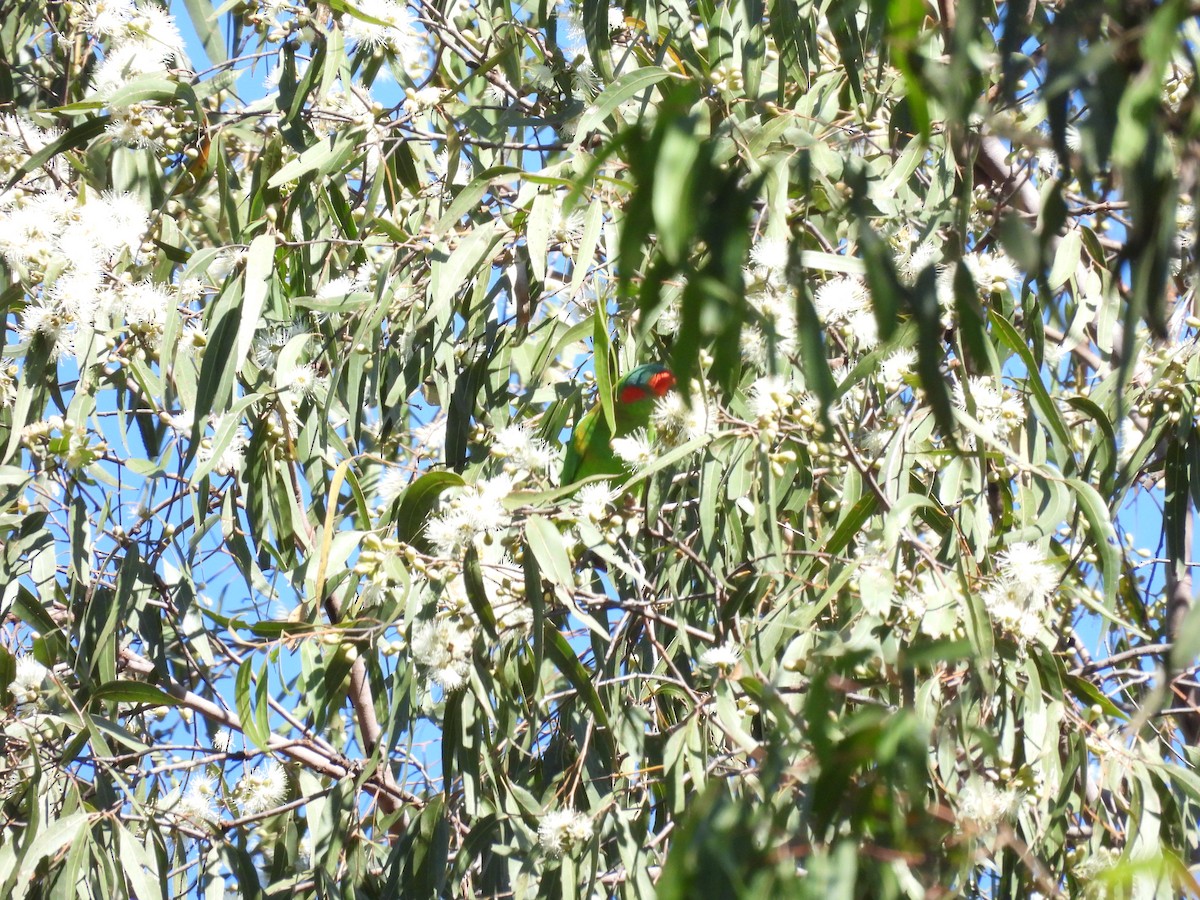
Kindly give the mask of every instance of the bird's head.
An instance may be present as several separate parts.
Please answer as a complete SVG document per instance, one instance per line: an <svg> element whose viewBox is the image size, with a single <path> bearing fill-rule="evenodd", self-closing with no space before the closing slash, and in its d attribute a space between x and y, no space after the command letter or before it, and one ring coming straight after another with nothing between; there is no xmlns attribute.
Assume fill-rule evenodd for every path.
<svg viewBox="0 0 1200 900"><path fill-rule="evenodd" d="M649 363L638 366L621 379L617 386L617 399L619 403L630 404L660 398L674 388L676 382L672 373L663 365L656 363Z"/></svg>

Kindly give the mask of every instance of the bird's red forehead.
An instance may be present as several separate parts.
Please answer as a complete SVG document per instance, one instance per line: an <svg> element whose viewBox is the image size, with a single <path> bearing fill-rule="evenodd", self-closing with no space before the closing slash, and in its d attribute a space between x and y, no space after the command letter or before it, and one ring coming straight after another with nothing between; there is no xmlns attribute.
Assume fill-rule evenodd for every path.
<svg viewBox="0 0 1200 900"><path fill-rule="evenodd" d="M649 380L649 385L651 389L656 396L661 397L674 388L676 381L674 375L669 371L662 371L651 376Z"/></svg>

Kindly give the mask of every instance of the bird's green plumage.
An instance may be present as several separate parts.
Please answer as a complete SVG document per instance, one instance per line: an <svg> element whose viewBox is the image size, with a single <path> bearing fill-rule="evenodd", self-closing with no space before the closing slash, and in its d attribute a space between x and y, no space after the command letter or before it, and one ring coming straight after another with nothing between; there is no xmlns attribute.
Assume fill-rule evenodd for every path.
<svg viewBox="0 0 1200 900"><path fill-rule="evenodd" d="M610 429L599 402L579 419L567 444L560 484L566 485L594 475L605 474L616 476L626 473L627 469L613 451L611 443L614 437L625 437L640 428L647 427L655 402L661 394L656 389L663 385L662 376L669 371L660 364L651 363L638 366L622 378L616 386L614 401L616 432ZM621 399L634 388L641 388L641 399L627 400ZM668 375L666 383L668 387L674 382Z"/></svg>

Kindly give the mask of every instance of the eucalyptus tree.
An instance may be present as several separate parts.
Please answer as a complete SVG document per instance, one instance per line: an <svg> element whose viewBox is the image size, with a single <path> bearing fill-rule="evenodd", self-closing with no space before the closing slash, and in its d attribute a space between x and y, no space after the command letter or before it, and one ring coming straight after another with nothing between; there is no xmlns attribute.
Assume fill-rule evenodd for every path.
<svg viewBox="0 0 1200 900"><path fill-rule="evenodd" d="M290 0L13 2L0 26L0 258L6 331L0 382L0 710L4 776L0 879L11 896L873 896L1174 896L1195 889L1198 623L1190 575L1197 459L1194 279L1197 18L1188 2L697 2ZM613 433L619 377L647 361L671 366L676 389L657 401L647 426L613 441L626 474L559 483L565 438L588 409Z"/></svg>

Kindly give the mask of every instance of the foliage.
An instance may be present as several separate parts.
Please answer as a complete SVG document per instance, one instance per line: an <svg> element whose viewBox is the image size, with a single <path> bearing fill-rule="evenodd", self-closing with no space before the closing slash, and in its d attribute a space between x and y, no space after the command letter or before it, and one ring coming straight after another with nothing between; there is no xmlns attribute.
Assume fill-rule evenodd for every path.
<svg viewBox="0 0 1200 900"><path fill-rule="evenodd" d="M1191 612L1191 515L1199 487L1193 270L1197 18L1187 2L853 2L550 4L333 0L317 2L74 0L11 4L0 27L0 239L7 367L0 372L3 800L0 881L12 896L396 896L1175 896L1197 887L1196 615ZM566 429L594 402L611 425L618 377L643 361L668 361L679 383L642 429L613 444L630 477L558 485Z"/></svg>

